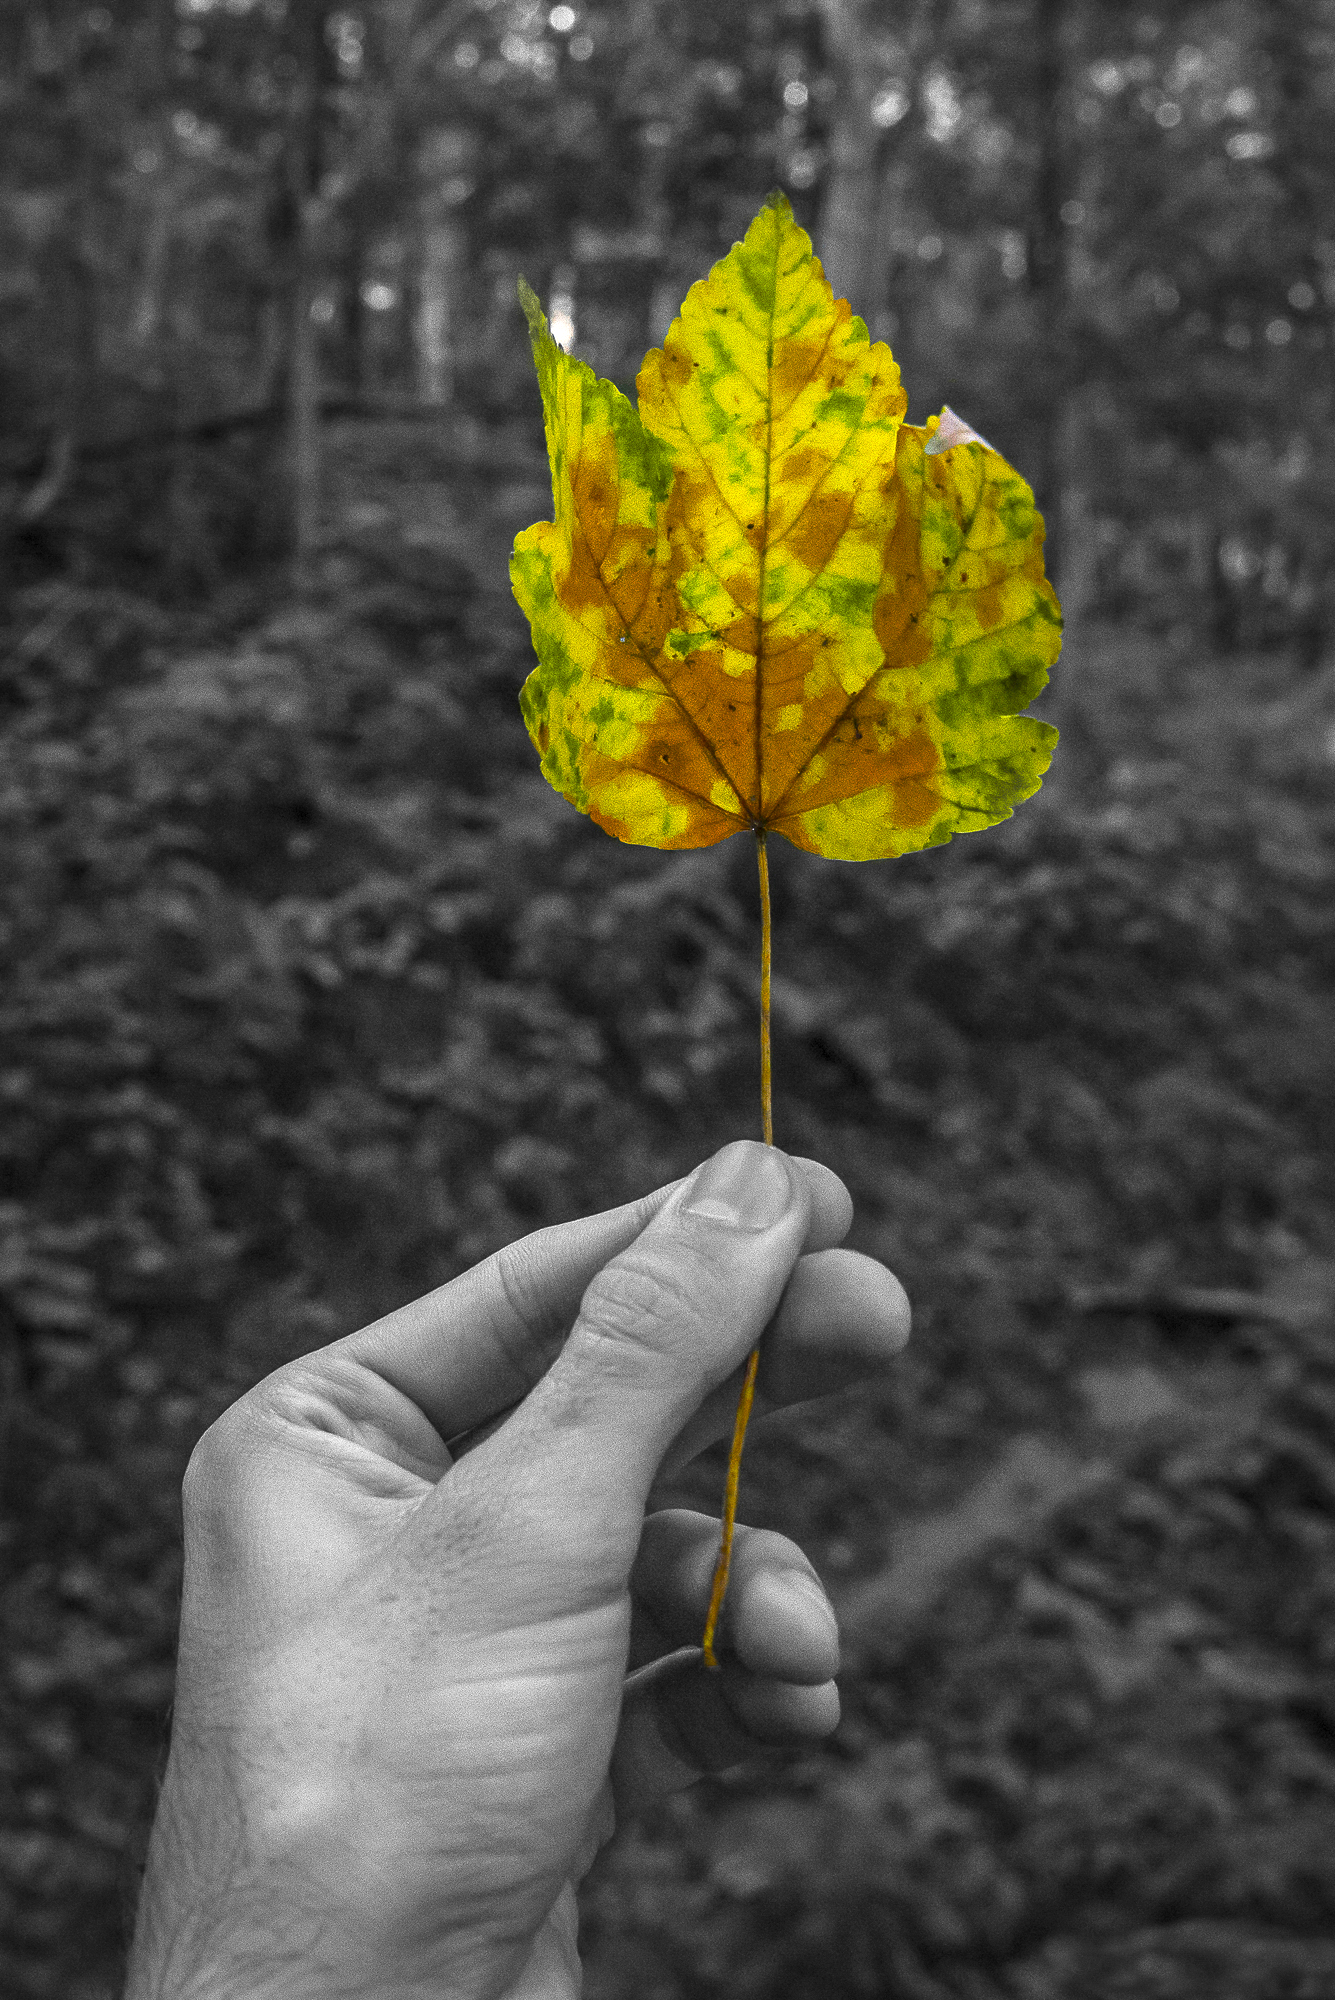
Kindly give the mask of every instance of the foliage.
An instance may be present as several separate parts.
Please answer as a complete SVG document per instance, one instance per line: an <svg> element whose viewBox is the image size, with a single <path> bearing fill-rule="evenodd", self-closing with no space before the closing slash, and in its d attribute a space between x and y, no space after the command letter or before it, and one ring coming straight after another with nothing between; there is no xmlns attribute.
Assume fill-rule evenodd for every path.
<svg viewBox="0 0 1335 2000"><path fill-rule="evenodd" d="M612 834L666 849L706 846L748 825L823 855L862 860L913 851L999 820L1037 788L1056 736L1050 725L1015 715L1042 687L1059 642L1057 604L1042 574L1041 531L1026 484L958 420L902 431L905 400L891 354L832 292L784 196L773 196L726 259L692 289L677 320L639 373L640 410L556 346L533 293L524 296L543 396L556 516L519 537L511 567L517 598L530 619L540 663L523 688L522 709L550 783Z"/></svg>

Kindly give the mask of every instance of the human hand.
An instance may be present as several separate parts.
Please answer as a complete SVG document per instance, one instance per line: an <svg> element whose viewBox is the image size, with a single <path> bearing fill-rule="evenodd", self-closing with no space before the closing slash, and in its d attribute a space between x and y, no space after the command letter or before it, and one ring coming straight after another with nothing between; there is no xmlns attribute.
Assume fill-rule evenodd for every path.
<svg viewBox="0 0 1335 2000"><path fill-rule="evenodd" d="M837 1248L852 1219L847 1191L825 1167L739 1141L681 1181L626 1207L535 1233L375 1325L277 1370L223 1414L195 1448L184 1486L186 1565L172 1743L149 1853L126 2000L441 2000L573 2000L579 1990L574 1889L619 1814L763 1748L822 1736L837 1724L837 1630L827 1598L800 1549L780 1535L738 1528L716 1674L704 1669L698 1648L717 1544L718 1522L680 1509L645 1515L654 1478L729 1430L743 1358L764 1332L759 1409L816 1396L881 1368L907 1339L908 1305L895 1279L874 1261Z"/></svg>

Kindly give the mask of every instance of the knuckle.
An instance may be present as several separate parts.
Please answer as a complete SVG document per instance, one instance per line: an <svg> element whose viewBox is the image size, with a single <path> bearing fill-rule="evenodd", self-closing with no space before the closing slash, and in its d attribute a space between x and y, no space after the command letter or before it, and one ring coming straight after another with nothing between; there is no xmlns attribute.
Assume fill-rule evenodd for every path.
<svg viewBox="0 0 1335 2000"><path fill-rule="evenodd" d="M249 1484L254 1451L254 1422L245 1397L228 1407L198 1439L190 1455L182 1481L182 1509L187 1528L207 1528L217 1533L234 1519Z"/></svg>
<svg viewBox="0 0 1335 2000"><path fill-rule="evenodd" d="M699 1330L711 1302L701 1297L700 1273L682 1267L680 1261L641 1248L614 1259L597 1274L585 1292L576 1329L588 1341L620 1347L642 1348L660 1344L656 1336L668 1328L677 1336Z"/></svg>
<svg viewBox="0 0 1335 2000"><path fill-rule="evenodd" d="M538 1379L552 1359L557 1337L552 1327L549 1294L542 1267L535 1263L531 1242L506 1245L495 1256L495 1271L505 1310L495 1316L494 1333L496 1343L519 1382L525 1389Z"/></svg>
<svg viewBox="0 0 1335 2000"><path fill-rule="evenodd" d="M203 1432L191 1452L182 1481L182 1497L187 1513L197 1512L213 1503L229 1482L229 1462L234 1456L230 1440L229 1409Z"/></svg>

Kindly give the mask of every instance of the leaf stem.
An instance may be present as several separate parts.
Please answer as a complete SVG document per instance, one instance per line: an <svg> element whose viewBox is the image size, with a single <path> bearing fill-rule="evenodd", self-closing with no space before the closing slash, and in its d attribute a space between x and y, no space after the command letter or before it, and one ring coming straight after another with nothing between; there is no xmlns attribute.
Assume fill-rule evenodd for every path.
<svg viewBox="0 0 1335 2000"><path fill-rule="evenodd" d="M762 1127L765 1144L773 1145L771 1049L770 1017L771 1013L771 907L765 830L761 827L756 833L758 862L761 920L761 986L760 1011L761 1089Z"/></svg>
<svg viewBox="0 0 1335 2000"><path fill-rule="evenodd" d="M705 1666L717 1672L719 1668L714 1639L727 1588L735 1523L742 1452L755 1390L760 1354L758 1346L749 1355L737 1410L728 1462L719 1552L716 1561L702 1645ZM771 910L765 830L756 828L761 914L761 983L760 1026L762 1127L765 1144L773 1145L770 1013L771 1009Z"/></svg>

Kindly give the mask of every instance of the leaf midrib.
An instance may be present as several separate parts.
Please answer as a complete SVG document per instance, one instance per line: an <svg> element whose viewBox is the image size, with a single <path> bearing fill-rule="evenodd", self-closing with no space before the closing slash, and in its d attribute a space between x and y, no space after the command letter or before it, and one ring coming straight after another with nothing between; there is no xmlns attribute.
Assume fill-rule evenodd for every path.
<svg viewBox="0 0 1335 2000"><path fill-rule="evenodd" d="M770 822L763 810L763 793L761 779L763 760L763 703L761 697L760 659L764 649L766 625L775 621L763 617L763 588L768 542L768 535L761 552L759 591L755 615L757 631L755 724L757 775L756 806L753 812L741 789L730 776L728 781L744 804L752 823L758 830ZM711 485L720 505L740 527L740 518L721 488L704 446L687 425L681 406L675 397L670 397L682 431ZM765 457L764 519L768 530L768 509L772 463L773 397L772 390L773 330L777 312L777 281L778 247L776 242L776 278L774 300L770 312L770 330L767 351L767 368L770 390L767 400L767 447ZM811 489L798 512L778 539L781 544L801 518L859 435L860 425L854 425L840 448ZM750 615L735 597L705 549L692 536L691 543L700 566L708 570L743 615ZM884 659L857 691L853 693L831 729L812 750L802 768L824 743L851 706L885 665ZM827 557L794 597L774 617L788 614L824 573L831 558ZM827 331L821 348L806 379L810 382L821 365L836 330L833 324ZM681 695L660 675L665 687L688 721L694 721ZM802 774L800 769L785 790L773 811L789 796L796 780ZM874 467L868 470L867 478L874 476ZM708 627L720 641L722 635ZM707 741L702 732L697 730L703 743ZM865 478L855 490L861 492Z"/></svg>
<svg viewBox="0 0 1335 2000"><path fill-rule="evenodd" d="M754 708L754 743L755 799L753 822L759 831L765 825L763 742L763 677L765 588L770 536L770 502L772 481L774 409L774 351L778 296L781 231L776 225L773 232L773 278L766 336L766 428L761 521L763 525L757 585Z"/></svg>

